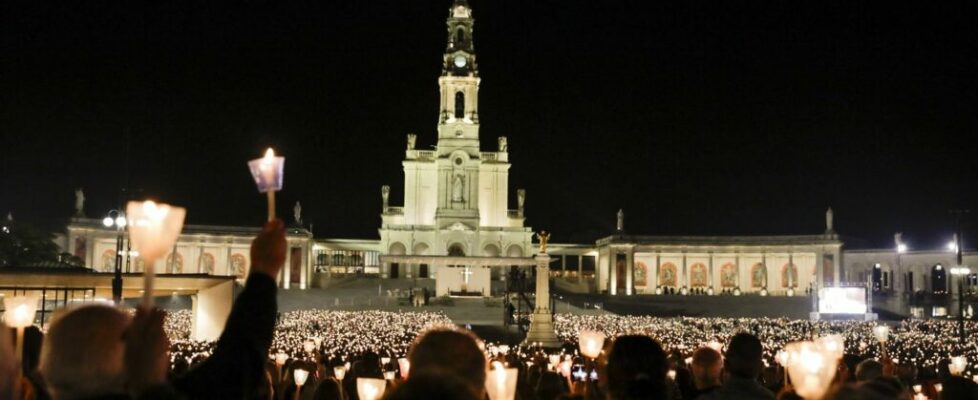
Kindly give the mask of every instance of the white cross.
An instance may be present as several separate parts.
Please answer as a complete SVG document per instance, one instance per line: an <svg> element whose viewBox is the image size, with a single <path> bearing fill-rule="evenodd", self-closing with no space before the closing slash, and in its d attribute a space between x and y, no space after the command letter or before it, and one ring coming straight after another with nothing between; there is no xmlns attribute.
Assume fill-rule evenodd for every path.
<svg viewBox="0 0 978 400"><path fill-rule="evenodd" d="M460 273L462 274L463 280L465 284L469 283L469 279L470 277L473 273L474 272L470 271L468 266L466 266Z"/></svg>

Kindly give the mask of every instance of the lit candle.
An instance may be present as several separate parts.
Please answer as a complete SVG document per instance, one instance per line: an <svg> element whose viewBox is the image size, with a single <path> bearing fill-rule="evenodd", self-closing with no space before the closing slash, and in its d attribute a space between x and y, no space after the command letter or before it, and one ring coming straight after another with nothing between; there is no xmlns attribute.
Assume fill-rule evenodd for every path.
<svg viewBox="0 0 978 400"><path fill-rule="evenodd" d="M591 331L582 331L579 335L579 343L580 353L586 357L593 359L597 358L604 344L605 336L603 332Z"/></svg>
<svg viewBox="0 0 978 400"><path fill-rule="evenodd" d="M126 212L130 220L129 233L132 246L144 261L145 268L144 273L143 306L149 309L153 304L153 295L155 268L155 261L168 252L172 250L182 229L186 212L184 208L148 201L138 202L132 201L127 204Z"/></svg>
<svg viewBox="0 0 978 400"><path fill-rule="evenodd" d="M827 348L821 341L812 342L808 341L791 343L786 346L785 350L789 355L788 371L794 388L797 394L806 399L810 398L814 399L821 398L826 392L836 372L836 366L839 360L836 356L836 350Z"/></svg>
<svg viewBox="0 0 978 400"><path fill-rule="evenodd" d="M335 376L337 380L342 381L344 378L346 372L346 368L343 366L337 366L333 368L334 376Z"/></svg>
<svg viewBox="0 0 978 400"><path fill-rule="evenodd" d="M385 379L367 378L357 378L357 392L361 400L375 400L380 398L383 393L386 383Z"/></svg>
<svg viewBox="0 0 978 400"><path fill-rule="evenodd" d="M840 335L830 335L820 338L819 340L824 349L832 354L837 358L841 358L844 354L844 338Z"/></svg>
<svg viewBox="0 0 978 400"><path fill-rule="evenodd" d="M309 375L309 371L302 369L295 369L293 374L296 385L301 387L306 382Z"/></svg>
<svg viewBox="0 0 978 400"><path fill-rule="evenodd" d="M33 324L34 319L38 305L38 298L35 296L12 296L3 298L4 308L5 306L4 319L7 325L16 329L15 348L16 359L18 363L22 360L24 337L24 333L25 329Z"/></svg>
<svg viewBox="0 0 978 400"><path fill-rule="evenodd" d="M676 371L674 370L669 370L667 373L667 377L671 380L675 380L676 376Z"/></svg>
<svg viewBox="0 0 978 400"><path fill-rule="evenodd" d="M485 386L488 397L492 400L513 400L515 397L517 374L517 369L513 368L504 368L502 363L497 361L492 363L492 369L487 373Z"/></svg>
<svg viewBox="0 0 978 400"><path fill-rule="evenodd" d="M283 185L285 157L276 157L273 149L269 148L265 153L264 157L248 161L249 169L260 193L266 193L268 200L268 221L275 219L275 192L280 191Z"/></svg>
<svg viewBox="0 0 978 400"><path fill-rule="evenodd" d="M954 357L951 357L949 367L949 372L954 375L962 375L967 367L968 363L967 359L963 356L958 356Z"/></svg>
<svg viewBox="0 0 978 400"><path fill-rule="evenodd" d="M402 379L407 379L409 375L410 365L410 361L406 358L399 358L398 363L400 371L400 375Z"/></svg>

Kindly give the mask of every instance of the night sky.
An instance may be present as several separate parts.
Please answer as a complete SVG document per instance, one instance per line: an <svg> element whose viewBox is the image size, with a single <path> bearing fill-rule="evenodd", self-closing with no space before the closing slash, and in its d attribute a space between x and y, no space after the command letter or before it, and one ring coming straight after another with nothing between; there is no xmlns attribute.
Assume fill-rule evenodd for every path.
<svg viewBox="0 0 978 400"><path fill-rule="evenodd" d="M515 208L515 188L527 188L527 225L552 231L555 242L589 242L614 230L616 210L624 208L629 233L665 235L709 235L818 234L824 229L824 209L834 207L836 227L850 247L892 246L892 233L902 230L912 249L945 244L954 226L949 208L971 208L977 221L978 48L975 4L832 1L805 2L767 1L639 1L473 0L477 57L482 79L479 110L484 151L496 151L496 136L509 136L511 207ZM299 1L208 1L9 1L0 7L0 213L53 228L73 214L74 187L85 188L89 216L100 217L118 204L120 187L187 207L191 224L258 225L264 218L264 200L256 191L244 164L270 144L287 156L285 189L280 195L280 213L291 216L291 204L300 199L317 237L377 238L381 184L392 185L392 205L402 205L404 135L417 132L419 149L435 145L441 55L445 48L449 0ZM978 238L975 222L965 236Z"/></svg>

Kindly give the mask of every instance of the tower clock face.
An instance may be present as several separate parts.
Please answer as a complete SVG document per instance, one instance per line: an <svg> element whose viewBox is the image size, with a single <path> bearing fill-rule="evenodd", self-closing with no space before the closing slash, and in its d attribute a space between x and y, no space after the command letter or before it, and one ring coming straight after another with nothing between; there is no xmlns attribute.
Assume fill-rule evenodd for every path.
<svg viewBox="0 0 978 400"><path fill-rule="evenodd" d="M467 59L463 56L459 55L454 58L454 62L455 66L460 68L464 67L467 63Z"/></svg>

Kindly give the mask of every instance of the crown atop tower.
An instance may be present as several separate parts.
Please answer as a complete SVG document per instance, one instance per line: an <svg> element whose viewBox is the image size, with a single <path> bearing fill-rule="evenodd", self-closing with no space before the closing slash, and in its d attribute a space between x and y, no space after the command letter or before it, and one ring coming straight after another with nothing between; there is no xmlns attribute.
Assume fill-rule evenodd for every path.
<svg viewBox="0 0 978 400"><path fill-rule="evenodd" d="M448 41L444 57L442 76L477 76L478 72L475 62L474 45L472 36L474 21L472 17L472 11L466 0L455 0L449 11L449 16L447 20Z"/></svg>

